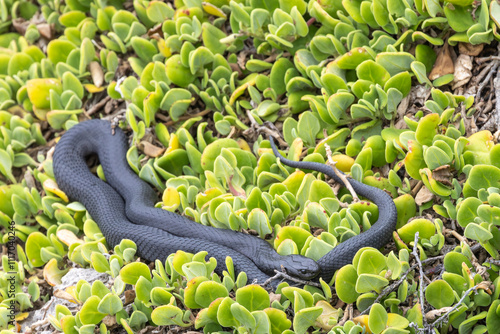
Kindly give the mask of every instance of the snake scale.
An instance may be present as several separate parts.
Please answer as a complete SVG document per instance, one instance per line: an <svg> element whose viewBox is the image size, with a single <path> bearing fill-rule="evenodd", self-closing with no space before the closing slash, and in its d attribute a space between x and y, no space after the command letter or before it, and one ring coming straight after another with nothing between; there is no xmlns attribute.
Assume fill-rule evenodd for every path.
<svg viewBox="0 0 500 334"><path fill-rule="evenodd" d="M264 283L272 275L283 266L289 275L307 280L320 276L328 282L339 267L351 262L356 251L362 247L368 246L379 248L387 243L396 224L396 209L391 197L383 191L352 180L351 184L357 193L372 200L379 208L379 219L369 230L340 244L316 262L299 255L279 256L265 240L239 232L202 225L180 215L154 207L158 199L154 190L131 170L126 159L128 147L127 137L120 128L113 129L108 121L94 119L79 123L66 132L57 143L53 158L53 170L58 185L71 199L82 203L99 226L109 245L114 247L123 239L130 239L136 243L138 256L150 261L162 260L178 250L194 253L205 251L217 260L216 272L221 273L225 268L225 260L228 255L232 257L236 273L244 271L250 281ZM280 156L271 138L272 149L281 162L292 167L319 171L341 182L330 167L319 163L290 161ZM87 158L93 154L97 155L104 171L106 183L91 173L86 162ZM276 281L271 284L276 287Z"/></svg>

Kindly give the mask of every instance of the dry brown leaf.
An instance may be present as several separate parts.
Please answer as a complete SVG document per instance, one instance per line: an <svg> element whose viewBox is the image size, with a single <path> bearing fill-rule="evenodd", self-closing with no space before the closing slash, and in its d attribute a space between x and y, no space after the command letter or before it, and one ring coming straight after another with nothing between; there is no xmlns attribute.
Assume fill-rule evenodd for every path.
<svg viewBox="0 0 500 334"><path fill-rule="evenodd" d="M55 146L54 146L52 147L51 147L47 153L47 155L46 159L48 160L52 160L52 156L53 156L55 150ZM39 165L42 166L42 165L43 164Z"/></svg>
<svg viewBox="0 0 500 334"><path fill-rule="evenodd" d="M238 64L234 63L229 63L230 66L232 71L238 73L238 76L241 76L242 72L242 71Z"/></svg>
<svg viewBox="0 0 500 334"><path fill-rule="evenodd" d="M411 88L410 95L410 100L413 104L417 104L424 105L427 100L431 94L431 88L423 85L417 85L419 86L414 86Z"/></svg>
<svg viewBox="0 0 500 334"><path fill-rule="evenodd" d="M315 230L313 234L314 237L318 237L320 235L322 235L320 234L326 231L320 228L319 228Z"/></svg>
<svg viewBox="0 0 500 334"><path fill-rule="evenodd" d="M460 42L458 46L459 46L459 50L460 54L471 56L477 56L481 53L484 48L484 44L480 44L474 45L467 43Z"/></svg>
<svg viewBox="0 0 500 334"><path fill-rule="evenodd" d="M75 243L83 243L83 241L76 236L72 231L65 229L61 229L56 232L56 234L57 238L62 242L69 247L70 246Z"/></svg>
<svg viewBox="0 0 500 334"><path fill-rule="evenodd" d="M410 101L410 95L409 95L404 98L401 101L398 107L397 108L397 117L402 120L407 113L407 112Z"/></svg>
<svg viewBox="0 0 500 334"><path fill-rule="evenodd" d="M450 171L450 166L448 165L444 165L437 168L432 171L432 177L437 181L443 184L451 187L452 185L453 174Z"/></svg>
<svg viewBox="0 0 500 334"><path fill-rule="evenodd" d="M437 318L443 314L444 314L452 309L452 307L442 307L444 308L437 309L430 311L425 314L425 318L429 321L435 320Z"/></svg>
<svg viewBox="0 0 500 334"><path fill-rule="evenodd" d="M116 317L114 316L108 315L103 318L102 323L104 323L108 328L113 326L117 323L116 321Z"/></svg>
<svg viewBox="0 0 500 334"><path fill-rule="evenodd" d="M434 194L429 191L428 188L424 187L422 187L419 191L415 197L415 201L418 206L420 206L423 204L428 202L434 198Z"/></svg>
<svg viewBox="0 0 500 334"><path fill-rule="evenodd" d="M455 63L454 80L453 79L454 84L452 89L455 89L464 85L469 82L472 77L472 68L473 66L472 61L472 57L467 55L461 54L457 59Z"/></svg>
<svg viewBox="0 0 500 334"><path fill-rule="evenodd" d="M134 302L136 295L134 290L127 290L124 292L125 298L124 306L125 305L127 305L133 302Z"/></svg>
<svg viewBox="0 0 500 334"><path fill-rule="evenodd" d="M27 29L30 24L30 21L26 21L25 19L21 18L17 18L12 21L12 24L14 28L19 34L24 35L25 35Z"/></svg>
<svg viewBox="0 0 500 334"><path fill-rule="evenodd" d="M27 170L24 175L24 179L26 183L26 184L29 189L36 188L36 182L31 171L32 170Z"/></svg>
<svg viewBox="0 0 500 334"><path fill-rule="evenodd" d="M100 64L96 61L92 61L89 66L93 82L96 87L101 87L104 82L104 76L103 71Z"/></svg>
<svg viewBox="0 0 500 334"><path fill-rule="evenodd" d="M429 75L429 80L434 80L444 75L449 74L454 74L454 63L450 52L450 48L448 44L449 43L445 43L438 53L437 59L431 72Z"/></svg>
<svg viewBox="0 0 500 334"><path fill-rule="evenodd" d="M49 40L51 40L53 36L54 25L52 24L44 23L36 25L41 36Z"/></svg>
<svg viewBox="0 0 500 334"><path fill-rule="evenodd" d="M162 28L163 24L161 23L160 23L155 26L149 29L148 33L147 31L148 36L149 36L158 40L158 38L163 38L164 36L164 34Z"/></svg>
<svg viewBox="0 0 500 334"><path fill-rule="evenodd" d="M112 112L112 111L117 110L117 105L119 104L115 101L117 100L109 100L105 105L104 109L104 113L108 115Z"/></svg>
<svg viewBox="0 0 500 334"><path fill-rule="evenodd" d="M74 296L67 292L59 289L54 291L53 296L58 298L66 300L75 303L79 303L75 300Z"/></svg>
<svg viewBox="0 0 500 334"><path fill-rule="evenodd" d="M21 320L18 319L19 315L15 317L15 324L16 330L19 334L21 332L22 328L21 324L19 322L22 320L26 319L27 316L23 318L22 316L20 318ZM24 312L26 313L22 313L22 315L26 314L29 316L29 312Z"/></svg>
<svg viewBox="0 0 500 334"><path fill-rule="evenodd" d="M272 301L277 301L279 302L281 298L281 294L276 294L271 292L270 294L269 292L270 300L271 305L274 302Z"/></svg>
<svg viewBox="0 0 500 334"><path fill-rule="evenodd" d="M141 141L139 145L139 148L147 155L154 158L160 156L165 150L165 148L161 148L154 145L146 141Z"/></svg>
<svg viewBox="0 0 500 334"><path fill-rule="evenodd" d="M482 282L478 284L478 289L482 289L483 290L490 295L493 293L491 289L490 288L491 284L489 283L491 282L485 281Z"/></svg>
<svg viewBox="0 0 500 334"><path fill-rule="evenodd" d="M243 70L245 69L246 59L247 54L248 56L248 51L247 51L244 50L239 53L237 58L237 62L240 68Z"/></svg>

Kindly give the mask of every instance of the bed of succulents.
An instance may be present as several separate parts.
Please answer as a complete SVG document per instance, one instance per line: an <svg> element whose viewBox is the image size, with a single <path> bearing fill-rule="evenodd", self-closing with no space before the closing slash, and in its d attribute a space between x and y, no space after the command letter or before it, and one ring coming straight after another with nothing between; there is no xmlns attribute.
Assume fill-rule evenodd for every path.
<svg viewBox="0 0 500 334"><path fill-rule="evenodd" d="M500 62L497 47L500 36L500 4L494 0L184 0L162 1L132 0L0 0L0 236L2 240L2 270L0 274L0 333L137 333L226 332L249 333L500 333L500 147L494 78ZM192 254L181 251L150 264L136 256L136 245L128 239L111 249L93 219L79 202L72 202L58 187L52 171L52 154L59 137L74 125L91 118L109 119L131 136L127 159L132 169L159 192L158 207L182 214L201 224L249 233L265 239L281 254L300 254L317 260L340 243L368 229L379 218L377 206L334 184L317 172L296 170L283 165L271 152L268 135L280 136L279 147L289 159L331 163L354 179L389 192L398 209L398 222L390 243L383 249L364 248L330 280L310 285L281 283L275 291L252 283L227 260L224 275L214 274L216 263L203 252ZM58 290L62 278L75 267L90 268L109 277L108 281L79 282ZM35 324L24 325L29 317L56 295L75 306L56 305L54 312ZM96 162L93 171L104 180L103 170Z"/></svg>

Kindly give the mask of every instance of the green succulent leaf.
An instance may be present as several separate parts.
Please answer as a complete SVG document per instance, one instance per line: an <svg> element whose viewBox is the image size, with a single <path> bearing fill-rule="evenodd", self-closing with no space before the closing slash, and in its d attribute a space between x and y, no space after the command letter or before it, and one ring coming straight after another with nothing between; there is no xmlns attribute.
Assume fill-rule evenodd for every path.
<svg viewBox="0 0 500 334"><path fill-rule="evenodd" d="M437 280L430 283L425 291L425 295L426 299L431 305L437 309L445 307L451 306L455 300L455 296L451 287L446 281L442 280Z"/></svg>
<svg viewBox="0 0 500 334"><path fill-rule="evenodd" d="M81 316L81 322L84 324L97 324L104 318L106 314L98 311L98 308L100 304L101 300L98 296L90 296L85 302L80 312Z"/></svg>
<svg viewBox="0 0 500 334"><path fill-rule="evenodd" d="M319 315L323 312L322 308L318 307L308 307L310 308L305 308L299 311L295 316L293 321L293 325L295 333L299 333L302 334L306 333L308 328L313 325Z"/></svg>
<svg viewBox="0 0 500 334"><path fill-rule="evenodd" d="M237 302L251 312L263 310L267 309L270 305L270 298L268 293L263 288L258 285L248 285L241 288L236 291L236 302Z"/></svg>
<svg viewBox="0 0 500 334"><path fill-rule="evenodd" d="M123 281L128 284L135 285L141 277L151 280L151 274L149 269L147 265L143 263L139 262L134 262L136 263L131 263L127 265L120 270L120 276Z"/></svg>

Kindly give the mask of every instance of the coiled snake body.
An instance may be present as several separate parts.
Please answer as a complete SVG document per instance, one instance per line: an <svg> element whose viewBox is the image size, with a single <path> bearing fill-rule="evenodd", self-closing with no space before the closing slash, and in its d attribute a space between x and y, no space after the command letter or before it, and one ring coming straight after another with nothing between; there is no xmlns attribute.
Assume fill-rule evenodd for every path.
<svg viewBox="0 0 500 334"><path fill-rule="evenodd" d="M151 261L158 259L164 261L168 255L179 250L193 253L204 251L217 260L217 272L221 273L225 268L225 260L228 255L232 257L236 272L244 271L250 281L256 281L261 284L283 266L290 275L308 280L314 278L319 273L326 281L330 280L334 272L342 266L351 262L354 255L359 248L366 246L380 248L388 241L395 226L396 218L396 210L391 198L381 190L354 181L350 182L357 193L372 200L379 206L379 220L367 231L340 244L317 262L299 255L279 256L267 242L259 238L230 230L219 229L196 223L183 216L154 207L157 197L153 189L133 172L128 165L126 158L128 146L125 134L118 128L113 131L109 122L101 120L89 120L76 125L66 132L57 144L53 159L53 170L59 187L72 199L82 203L99 226L108 243L112 246L119 244L122 239L130 239L136 243L138 256ZM283 163L292 167L316 170L339 180L328 166L316 163L290 161L280 156L271 139L274 152ZM104 171L106 183L91 173L86 163L86 158L92 154L97 154Z"/></svg>
<svg viewBox="0 0 500 334"><path fill-rule="evenodd" d="M367 247L380 248L386 245L390 238L396 226L397 220L397 212L396 207L391 197L383 190L364 184L353 179L349 179L349 183L358 195L368 198L377 205L379 213L378 219L368 230L345 241L339 244L332 250L326 254L317 261L321 270L319 276L328 282L333 276L336 270L352 262L353 257L360 248ZM274 153L280 160L285 165L296 168L314 170L322 173L332 178L337 182L344 185L344 182L338 177L330 166L315 162L299 162L289 160L281 156L271 138L270 140L272 149Z"/></svg>

